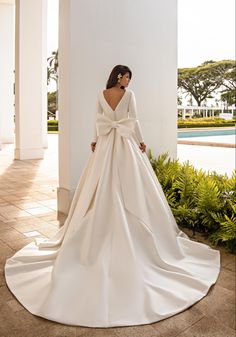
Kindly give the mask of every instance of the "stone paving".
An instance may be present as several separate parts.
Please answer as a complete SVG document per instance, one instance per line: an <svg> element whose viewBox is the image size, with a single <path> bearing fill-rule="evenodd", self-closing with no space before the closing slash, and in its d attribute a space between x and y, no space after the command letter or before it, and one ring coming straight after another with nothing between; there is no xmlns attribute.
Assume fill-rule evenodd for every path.
<svg viewBox="0 0 236 337"><path fill-rule="evenodd" d="M49 135L49 146L46 151L44 160L27 160L23 161L13 160L14 144L5 145L0 153L0 337L55 337L159 337L235 337L235 256L227 252L223 247L219 248L221 252L221 271L216 284L212 286L207 296L185 311L169 318L152 324L127 327L105 328L93 328L69 326L54 322L32 315L19 303L7 288L3 272L5 260L26 244L32 241L34 236L42 236L51 237L58 229L65 219L63 214L57 215L56 190L58 184L56 139L56 135ZM208 241L198 234L191 239L204 242L210 245ZM192 233L183 229L188 235Z"/></svg>

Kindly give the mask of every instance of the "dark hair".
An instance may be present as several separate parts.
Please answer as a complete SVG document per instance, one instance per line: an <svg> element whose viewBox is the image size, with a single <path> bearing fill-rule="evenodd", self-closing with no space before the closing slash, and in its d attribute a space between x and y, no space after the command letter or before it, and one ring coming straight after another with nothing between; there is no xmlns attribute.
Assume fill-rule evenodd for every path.
<svg viewBox="0 0 236 337"><path fill-rule="evenodd" d="M108 80L106 84L106 89L113 87L117 84L118 80L118 74L121 74L122 76L129 71L130 79L132 78L132 73L128 66L122 65L116 65L112 70L109 76Z"/></svg>

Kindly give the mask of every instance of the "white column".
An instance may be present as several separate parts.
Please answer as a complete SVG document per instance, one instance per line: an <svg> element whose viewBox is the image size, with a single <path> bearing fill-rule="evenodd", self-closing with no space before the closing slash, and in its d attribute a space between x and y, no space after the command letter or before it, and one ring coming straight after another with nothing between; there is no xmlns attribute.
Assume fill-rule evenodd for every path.
<svg viewBox="0 0 236 337"><path fill-rule="evenodd" d="M1 147L1 143L14 143L14 91L13 87L14 83L14 20L15 10L14 3L1 3L1 0L0 1L0 67L0 132L0 149Z"/></svg>
<svg viewBox="0 0 236 337"><path fill-rule="evenodd" d="M44 150L43 148L47 145L45 140L46 136L47 110L47 61L46 56L47 44L46 29L47 19L46 15L47 11L47 0L16 0L16 68L15 80L16 82L16 96L15 100L16 106L16 140L15 159L30 159L43 158Z"/></svg>
<svg viewBox="0 0 236 337"><path fill-rule="evenodd" d="M171 157L176 158L177 146L177 117L176 113L177 105L177 0L137 0L133 1L121 0L81 0L60 0L59 19L59 160L59 178L58 199L59 211L67 212L75 188L90 152L90 143L92 138L94 110L98 91L104 88L110 72L115 65L120 64L128 65L134 73L129 87L135 92L139 118L147 147L151 147L155 155L168 151Z"/></svg>

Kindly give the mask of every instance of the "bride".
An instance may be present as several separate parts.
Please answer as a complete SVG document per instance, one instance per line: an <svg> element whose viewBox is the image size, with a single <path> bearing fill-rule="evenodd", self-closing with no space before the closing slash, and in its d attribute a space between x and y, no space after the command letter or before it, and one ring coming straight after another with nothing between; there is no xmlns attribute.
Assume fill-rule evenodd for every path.
<svg viewBox="0 0 236 337"><path fill-rule="evenodd" d="M65 324L92 327L107 327L136 325L156 322L181 312L191 306L205 296L218 277L220 269L220 253L205 244L193 241L183 232L178 227L160 184L146 155L146 147L138 117L134 92L127 89L132 76L131 69L122 65L117 65L112 70L107 82L106 89L99 90L95 115L94 133L91 145L91 152L78 182L66 221L52 239L38 238L18 251L5 262L5 276L8 287L25 308L33 314Z"/></svg>

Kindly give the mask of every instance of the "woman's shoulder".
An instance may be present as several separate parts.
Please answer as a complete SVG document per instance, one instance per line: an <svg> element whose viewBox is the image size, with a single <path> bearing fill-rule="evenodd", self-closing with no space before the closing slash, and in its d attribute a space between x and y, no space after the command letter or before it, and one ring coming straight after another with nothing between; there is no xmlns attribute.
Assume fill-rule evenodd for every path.
<svg viewBox="0 0 236 337"><path fill-rule="evenodd" d="M134 96L135 95L133 90L132 89L128 89L128 91L130 95L130 96Z"/></svg>
<svg viewBox="0 0 236 337"><path fill-rule="evenodd" d="M102 88L98 90L97 97L99 98L104 97L107 93L109 96L110 88L109 89L103 88ZM130 97L135 95L133 90L129 89L125 89L126 95L127 93Z"/></svg>
<svg viewBox="0 0 236 337"><path fill-rule="evenodd" d="M112 91L112 88L107 88L109 89L104 88L100 88L98 91L98 95L100 95L102 93ZM124 90L128 92L131 94L131 93L134 94L134 91L130 89L129 90L128 88Z"/></svg>

